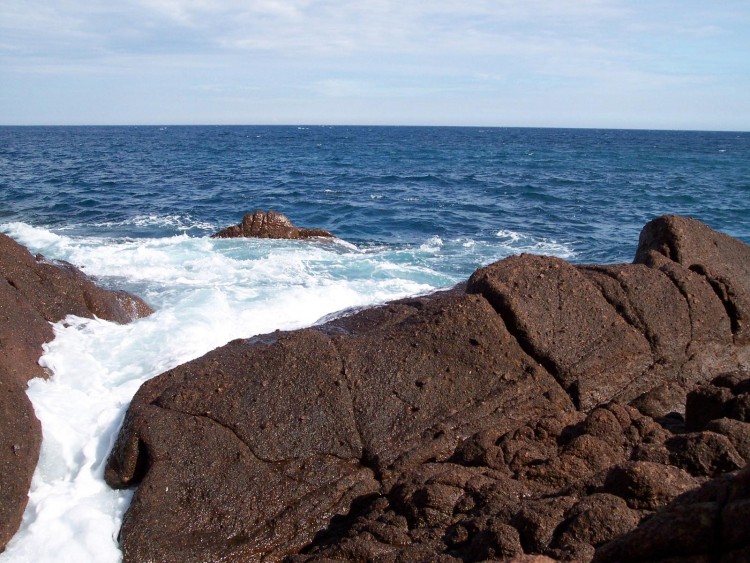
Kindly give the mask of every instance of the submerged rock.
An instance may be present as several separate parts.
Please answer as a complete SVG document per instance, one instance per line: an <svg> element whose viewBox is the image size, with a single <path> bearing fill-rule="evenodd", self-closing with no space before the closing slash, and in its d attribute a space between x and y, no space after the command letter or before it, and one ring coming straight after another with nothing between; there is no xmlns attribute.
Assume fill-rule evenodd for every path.
<svg viewBox="0 0 750 563"><path fill-rule="evenodd" d="M621 553L647 558L663 553L622 544L648 516L670 510L677 496L746 462L750 349L744 337L744 304L750 248L691 220L668 216L646 225L637 256L639 264L576 267L556 258L521 255L475 271L465 288L377 307L310 329L275 334L265 339L238 340L146 382L134 397L108 462L104 478L115 488L138 485L119 537L125 561L327 561L334 560L431 561L528 560L531 556L567 560L616 560ZM723 506L711 506L703 517L699 507L677 509L677 529L659 528L664 546L670 533L678 544L696 521L713 527ZM750 520L734 518L731 553L749 549ZM686 398L694 387L689 402L689 434L682 433ZM733 515L745 510L742 499L730 507ZM696 411L702 400L713 405L706 413ZM702 541L702 527L688 545Z"/></svg>
<svg viewBox="0 0 750 563"><path fill-rule="evenodd" d="M297 227L284 215L271 210L267 212L257 210L253 213L246 213L239 224L228 227L213 235L212 238L237 238L241 237L256 238L287 239L304 239L318 237L335 237L330 232L320 229L310 229Z"/></svg>
<svg viewBox="0 0 750 563"><path fill-rule="evenodd" d="M4 548L19 526L27 501L27 493L38 457L41 440L41 427L25 391L29 378L46 375L37 362L42 352L42 344L54 339L51 323L59 321L69 314L85 317L97 317L122 323L150 314L152 310L144 301L125 292L105 290L97 286L85 275L67 262L46 260L41 256L32 256L24 247L5 235L0 234L0 551Z"/></svg>

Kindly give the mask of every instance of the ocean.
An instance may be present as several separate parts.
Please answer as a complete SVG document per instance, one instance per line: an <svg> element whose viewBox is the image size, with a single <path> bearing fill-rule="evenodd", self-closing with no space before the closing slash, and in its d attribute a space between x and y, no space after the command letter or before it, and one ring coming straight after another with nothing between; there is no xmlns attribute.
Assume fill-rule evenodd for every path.
<svg viewBox="0 0 750 563"><path fill-rule="evenodd" d="M132 491L111 491L103 482L103 467L130 399L143 381L236 338L312 325L345 311L446 288L466 279L477 267L522 252L553 255L578 263L631 262L643 224L664 213L687 214L750 244L750 133L497 128L225 126L154 127L0 127L0 229L38 254L70 261L105 286L133 291L157 309L153 316L122 326L103 321L70 317L54 326L56 338L45 347L40 363L52 373L50 380L32 379L28 392L43 426L43 446L22 527L0 558L0 562L119 562L117 532ZM299 226L329 230L339 237L332 241L214 240L208 236L256 209L280 211Z"/></svg>

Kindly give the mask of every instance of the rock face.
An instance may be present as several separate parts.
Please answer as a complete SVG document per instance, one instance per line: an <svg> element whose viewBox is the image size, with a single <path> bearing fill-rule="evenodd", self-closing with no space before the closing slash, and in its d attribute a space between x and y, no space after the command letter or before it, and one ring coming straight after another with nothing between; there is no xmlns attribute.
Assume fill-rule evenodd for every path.
<svg viewBox="0 0 750 563"><path fill-rule="evenodd" d="M316 237L333 237L334 235L327 231L320 229L310 229L297 227L284 215L271 210L267 212L256 210L253 214L247 213L239 224L228 227L213 235L212 238L236 238L241 237L283 239L304 239Z"/></svg>
<svg viewBox="0 0 750 563"><path fill-rule="evenodd" d="M696 519L708 526L722 522L723 509L744 515L747 487L727 485L750 458L749 412L750 348L742 335L750 248L689 219L664 216L645 226L635 265L575 267L557 258L522 255L477 270L465 288L384 305L310 329L238 340L145 383L134 397L104 474L115 488L139 485L119 533L125 561L423 561L538 560L613 561L744 553L750 544L750 519L735 517L729 543L692 541L681 551L663 551L671 533L677 543L691 532L684 527ZM641 527L675 512L686 516L676 528L658 528L664 539L652 550L637 547ZM734 491L686 504L682 500L700 485Z"/></svg>
<svg viewBox="0 0 750 563"><path fill-rule="evenodd" d="M108 291L100 288L73 266L64 262L49 262L40 256L34 257L23 247L5 235L0 234L0 552L16 531L27 502L27 492L38 457L41 440L41 428L25 391L27 380L45 374L37 362L42 350L42 344L53 339L54 335L50 323L57 322L69 314L87 317L95 316L121 323L150 314L152 310L142 300L124 292Z"/></svg>

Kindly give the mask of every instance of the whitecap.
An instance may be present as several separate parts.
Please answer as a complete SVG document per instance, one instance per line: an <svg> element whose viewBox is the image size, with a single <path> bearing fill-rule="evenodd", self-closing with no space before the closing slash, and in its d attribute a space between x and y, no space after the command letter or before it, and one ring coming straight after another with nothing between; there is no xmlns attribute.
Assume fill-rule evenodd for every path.
<svg viewBox="0 0 750 563"><path fill-rule="evenodd" d="M438 236L432 236L424 243L418 249L425 252L437 252L444 246L444 241Z"/></svg>
<svg viewBox="0 0 750 563"><path fill-rule="evenodd" d="M526 253L556 256L565 259L572 259L577 255L569 244L559 242L553 239L549 239L541 237L536 237L510 230L500 230L495 234L499 241L500 246L508 251L508 254L515 254Z"/></svg>

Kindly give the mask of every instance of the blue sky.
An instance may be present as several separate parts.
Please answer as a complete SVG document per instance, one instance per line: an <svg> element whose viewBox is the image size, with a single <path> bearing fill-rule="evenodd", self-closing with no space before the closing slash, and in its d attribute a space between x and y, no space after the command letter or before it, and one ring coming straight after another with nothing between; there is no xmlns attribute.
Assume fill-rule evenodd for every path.
<svg viewBox="0 0 750 563"><path fill-rule="evenodd" d="M590 127L750 130L750 1L730 1L494 0L361 0L357 2L327 0L1 0L0 5L0 124L383 124Z"/></svg>

